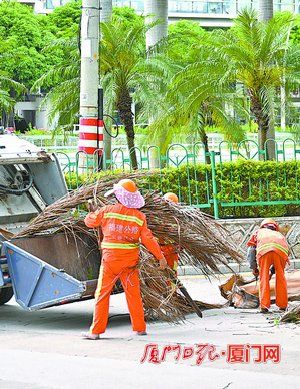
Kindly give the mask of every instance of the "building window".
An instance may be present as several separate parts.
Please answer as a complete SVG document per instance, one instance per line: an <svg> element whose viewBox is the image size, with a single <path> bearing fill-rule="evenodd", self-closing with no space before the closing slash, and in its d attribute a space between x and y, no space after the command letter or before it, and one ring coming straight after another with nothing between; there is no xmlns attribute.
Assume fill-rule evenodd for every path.
<svg viewBox="0 0 300 389"><path fill-rule="evenodd" d="M47 9L54 9L53 3L52 0L46 0L45 4L44 2L44 7Z"/></svg>

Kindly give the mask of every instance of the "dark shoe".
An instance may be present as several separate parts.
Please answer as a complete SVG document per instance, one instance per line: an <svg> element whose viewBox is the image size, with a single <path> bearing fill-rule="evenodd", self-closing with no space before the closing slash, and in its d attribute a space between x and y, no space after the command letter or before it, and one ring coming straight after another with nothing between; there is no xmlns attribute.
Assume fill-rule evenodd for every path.
<svg viewBox="0 0 300 389"><path fill-rule="evenodd" d="M93 334L89 332L86 332L81 334L82 336L82 338L89 340L99 340L100 338L100 334Z"/></svg>
<svg viewBox="0 0 300 389"><path fill-rule="evenodd" d="M267 314L265 313L269 313L269 310L266 308L260 308L260 313Z"/></svg>
<svg viewBox="0 0 300 389"><path fill-rule="evenodd" d="M287 308L279 308L279 311L284 312L286 312Z"/></svg>
<svg viewBox="0 0 300 389"><path fill-rule="evenodd" d="M137 334L139 336L143 336L147 335L147 332L145 331L138 331Z"/></svg>

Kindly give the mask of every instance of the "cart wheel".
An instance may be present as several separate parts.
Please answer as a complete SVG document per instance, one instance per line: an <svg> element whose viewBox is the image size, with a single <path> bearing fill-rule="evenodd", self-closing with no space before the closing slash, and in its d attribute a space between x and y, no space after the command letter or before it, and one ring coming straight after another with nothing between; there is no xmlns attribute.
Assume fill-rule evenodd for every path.
<svg viewBox="0 0 300 389"><path fill-rule="evenodd" d="M0 306L6 303L12 298L13 294L13 288L11 287L5 287L7 288L0 289Z"/></svg>

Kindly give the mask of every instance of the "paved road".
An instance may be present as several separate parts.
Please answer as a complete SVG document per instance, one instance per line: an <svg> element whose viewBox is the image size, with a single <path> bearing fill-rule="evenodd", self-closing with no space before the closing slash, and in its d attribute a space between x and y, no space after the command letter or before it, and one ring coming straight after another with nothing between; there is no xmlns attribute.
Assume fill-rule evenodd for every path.
<svg viewBox="0 0 300 389"><path fill-rule="evenodd" d="M0 348L1 352L0 375L0 388L8 389L65 388L151 388L182 387L211 389L234 388L241 389L254 388L300 388L299 366L300 326L292 325L276 326L277 313L264 316L253 310L238 310L227 308L205 312L203 320L191 314L185 323L176 324L154 323L149 325L147 337L136 337L131 331L128 316L114 316L110 321L109 328L103 339L95 342L82 340L79 335L90 323L93 306L93 301L72 304L31 313L23 311L14 301L0 308ZM249 363L230 364L222 357L214 361L205 360L200 366L196 366L196 357L178 362L174 360L175 353L170 353L162 364L140 363L145 346L150 343L157 343L160 351L166 345L192 346L198 343L206 343L214 345L217 351L226 350L227 344L280 344L282 348L281 363L254 364L252 360L254 356L251 351ZM219 295L216 282L210 283L201 277L191 277L183 279L194 297L204 300L203 295L210 302L224 301ZM125 295L118 295L111 298L111 315L118 315L126 313Z"/></svg>

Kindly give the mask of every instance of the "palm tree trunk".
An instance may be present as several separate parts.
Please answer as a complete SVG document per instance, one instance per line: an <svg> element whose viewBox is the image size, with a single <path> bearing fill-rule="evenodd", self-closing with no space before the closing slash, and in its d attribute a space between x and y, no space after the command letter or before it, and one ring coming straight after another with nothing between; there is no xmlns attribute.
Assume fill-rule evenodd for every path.
<svg viewBox="0 0 300 389"><path fill-rule="evenodd" d="M100 0L100 8L101 6L100 15L100 22L109 22L111 21L112 13L112 0ZM110 135L105 131L104 132L104 156L106 160L111 160L112 139ZM104 168L106 165L106 169L111 167L105 163L103 164ZM103 103L105 107L105 94L103 97ZM101 28L100 30L100 38L101 36ZM101 78L100 80L100 86L101 84ZM107 113L109 112L104 112Z"/></svg>
<svg viewBox="0 0 300 389"><path fill-rule="evenodd" d="M265 141L268 139L272 139L274 142L268 142L267 145L267 154L266 158L269 159L275 159L276 155L275 156L275 133L274 116L275 116L274 112L270 112L268 123L268 127L266 131L266 137ZM259 19L262 21L267 22L274 16L273 0L259 0ZM263 138L261 141L262 143L265 136L264 135L264 130L258 132L263 136Z"/></svg>
<svg viewBox="0 0 300 389"><path fill-rule="evenodd" d="M149 30L146 34L146 45L147 51L156 45L160 41L167 36L168 20L168 0L145 0L144 4L144 13L146 16L146 23L150 23L160 21L160 23Z"/></svg>
<svg viewBox="0 0 300 389"><path fill-rule="evenodd" d="M250 95L250 109L255 118L255 120L258 125L258 142L259 150L264 150L265 148L266 142L268 138L267 136L270 123L270 119L269 116L264 113L262 104L261 103L259 99L252 95L251 97ZM259 154L259 159L263 160L265 159L263 154ZM268 150L266 150L267 152L266 159L270 159L268 157Z"/></svg>
<svg viewBox="0 0 300 389"><path fill-rule="evenodd" d="M205 162L208 164L212 163L211 162L210 157L208 153L209 153L208 141L208 137L204 129L204 128L200 122L200 127L199 131L201 142L203 143L205 151Z"/></svg>
<svg viewBox="0 0 300 389"><path fill-rule="evenodd" d="M133 118L133 114L131 110L132 100L132 96L131 98L128 88L122 89L117 97L117 101L116 105L119 112L120 118L124 126L125 131L126 135L128 148L129 152L131 166L134 170L138 169L138 166L135 147L135 138Z"/></svg>
<svg viewBox="0 0 300 389"><path fill-rule="evenodd" d="M273 7L273 0L259 0L259 19L262 21L266 21L270 20L273 16L274 12Z"/></svg>

